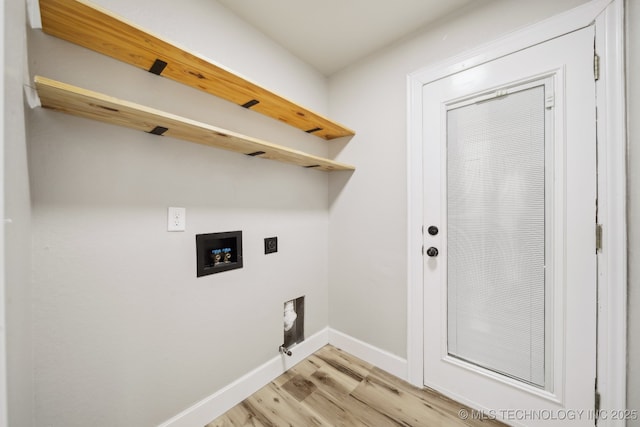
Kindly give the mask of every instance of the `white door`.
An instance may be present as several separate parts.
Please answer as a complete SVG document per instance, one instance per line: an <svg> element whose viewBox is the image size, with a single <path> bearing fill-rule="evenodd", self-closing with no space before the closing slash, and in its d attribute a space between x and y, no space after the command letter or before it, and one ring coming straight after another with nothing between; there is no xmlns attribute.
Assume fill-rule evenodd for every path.
<svg viewBox="0 0 640 427"><path fill-rule="evenodd" d="M596 264L595 235L596 193L595 86L593 74L594 28L589 27L430 83L423 88L424 116L424 322L424 384L471 406L516 425L593 425L596 337ZM461 413L461 417L480 417L481 413Z"/></svg>

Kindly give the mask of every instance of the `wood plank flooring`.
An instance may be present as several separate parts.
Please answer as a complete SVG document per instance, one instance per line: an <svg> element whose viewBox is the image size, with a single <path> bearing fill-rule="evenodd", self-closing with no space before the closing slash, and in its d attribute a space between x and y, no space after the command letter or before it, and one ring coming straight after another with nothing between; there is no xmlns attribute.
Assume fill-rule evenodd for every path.
<svg viewBox="0 0 640 427"><path fill-rule="evenodd" d="M348 354L332 346L327 345L209 424L204 427L253 427L362 426L377 427L398 426L413 427L500 426L505 425L495 420L461 420L458 416L459 410L468 408L429 389L418 389L378 368Z"/></svg>

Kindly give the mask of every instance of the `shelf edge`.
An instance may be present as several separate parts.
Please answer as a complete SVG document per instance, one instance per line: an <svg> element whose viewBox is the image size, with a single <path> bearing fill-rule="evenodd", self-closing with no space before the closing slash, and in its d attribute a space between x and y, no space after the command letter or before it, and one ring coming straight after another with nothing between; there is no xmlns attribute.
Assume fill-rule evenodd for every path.
<svg viewBox="0 0 640 427"><path fill-rule="evenodd" d="M40 0L40 8L43 32L79 45L149 71L153 67L154 61L160 59L168 65L165 70L160 72L163 76L235 103L239 105L245 105L254 98L247 95L255 94L260 102L250 109L327 140L355 135L354 131L322 115L300 105L267 89L230 69L154 34L111 12L86 0ZM229 81L242 92L230 93L228 87ZM130 53L136 50L136 56ZM242 93L242 99L237 98Z"/></svg>
<svg viewBox="0 0 640 427"><path fill-rule="evenodd" d="M142 131L152 134L172 137L178 139L210 146L253 156L325 171L354 171L356 167L248 136L142 105L120 99L40 76L35 76L34 82L43 107L78 116Z"/></svg>

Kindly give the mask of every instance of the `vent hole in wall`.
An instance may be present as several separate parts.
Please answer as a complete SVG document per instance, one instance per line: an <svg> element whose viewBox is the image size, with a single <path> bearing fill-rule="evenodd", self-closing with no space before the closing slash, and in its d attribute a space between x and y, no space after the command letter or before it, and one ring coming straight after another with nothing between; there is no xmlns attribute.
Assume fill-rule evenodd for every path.
<svg viewBox="0 0 640 427"><path fill-rule="evenodd" d="M303 296L292 300L284 302L284 311L283 315L284 325L284 347L289 348L303 341L304 339L304 319L305 297Z"/></svg>

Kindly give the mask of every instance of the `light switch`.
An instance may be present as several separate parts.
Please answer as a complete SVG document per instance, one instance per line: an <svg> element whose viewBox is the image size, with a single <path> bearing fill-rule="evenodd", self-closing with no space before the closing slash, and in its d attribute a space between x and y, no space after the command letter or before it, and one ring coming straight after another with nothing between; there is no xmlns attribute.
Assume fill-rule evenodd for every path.
<svg viewBox="0 0 640 427"><path fill-rule="evenodd" d="M185 231L186 227L186 208L180 207L168 207L168 220L167 231Z"/></svg>

